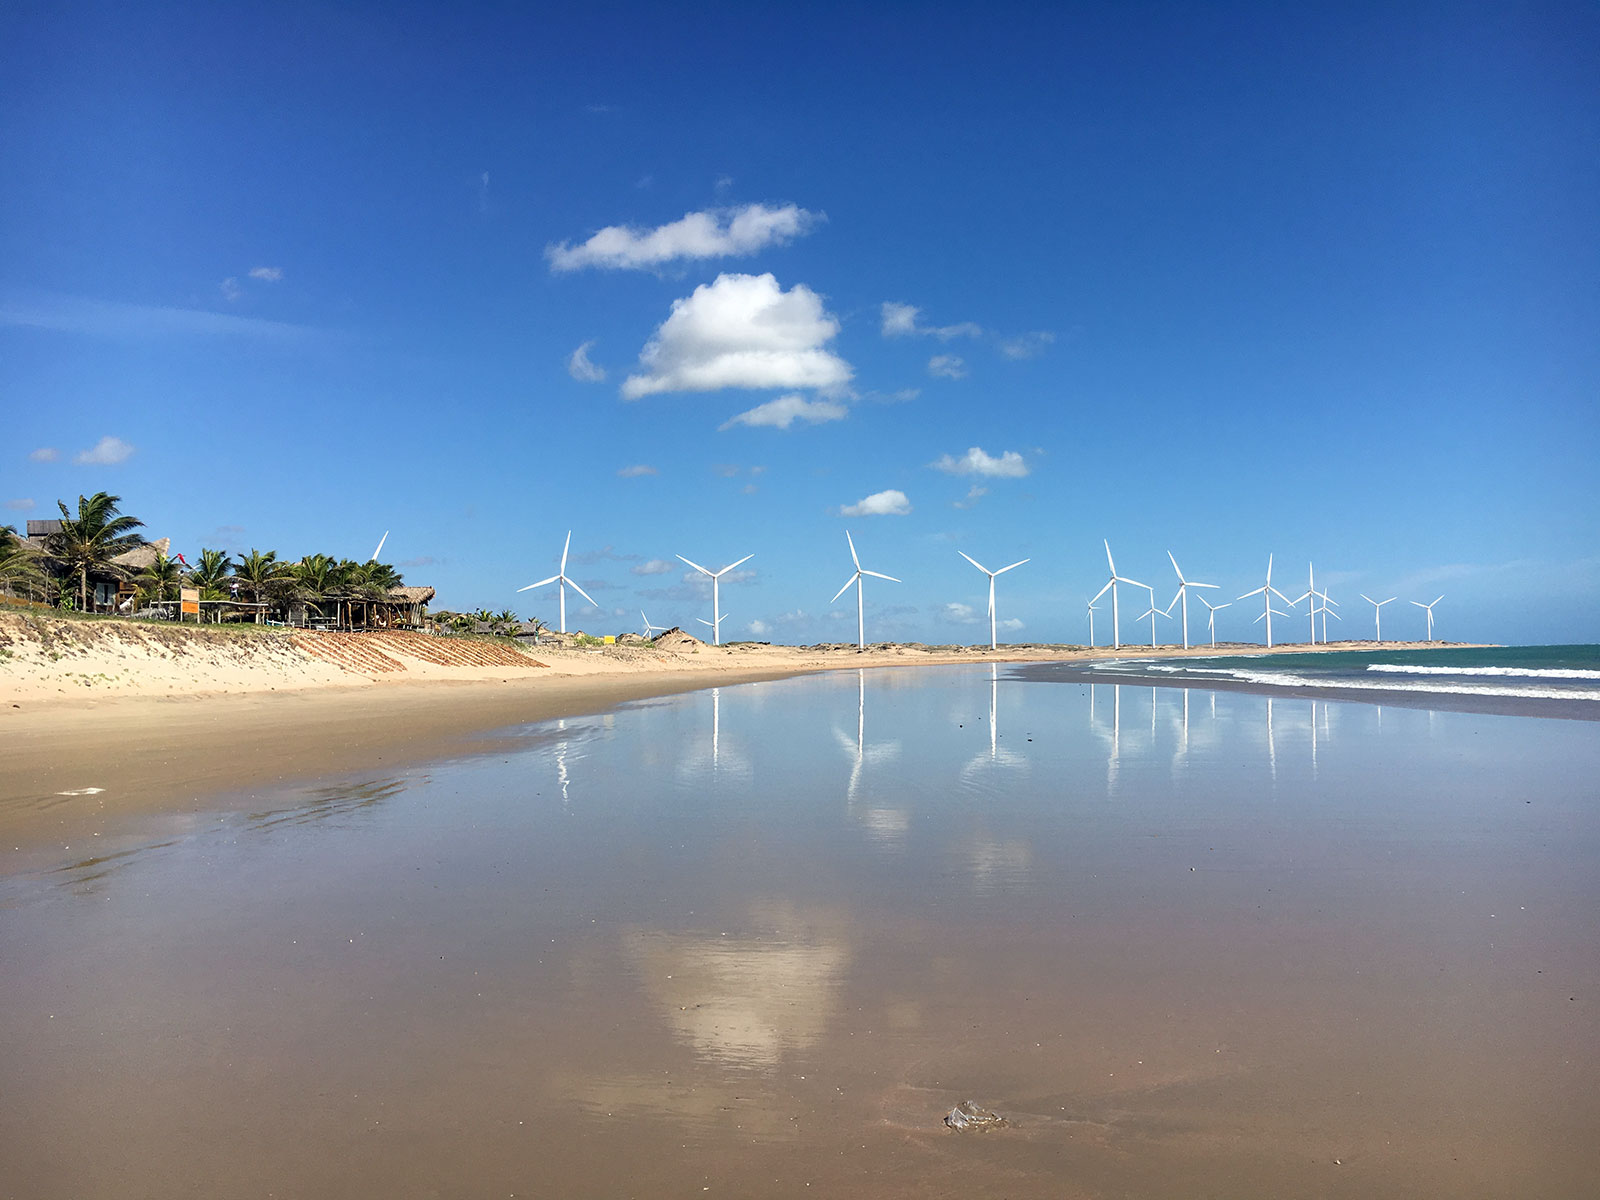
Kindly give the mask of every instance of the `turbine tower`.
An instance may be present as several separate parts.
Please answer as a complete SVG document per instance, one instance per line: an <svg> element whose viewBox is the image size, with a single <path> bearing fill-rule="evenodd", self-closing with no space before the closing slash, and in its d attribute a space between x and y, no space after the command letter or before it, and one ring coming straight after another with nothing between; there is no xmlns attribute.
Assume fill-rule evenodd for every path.
<svg viewBox="0 0 1600 1200"><path fill-rule="evenodd" d="M964 552L957 551L963 558L989 577L988 612L991 629L991 649L997 649L996 630L995 581L997 576L1027 563L1030 559L1021 560L995 571L990 571Z"/></svg>
<svg viewBox="0 0 1600 1200"><path fill-rule="evenodd" d="M566 634L566 612L565 589L569 584L594 607L600 607L581 588L577 583L565 576L565 569L570 548L571 533L569 529L563 551L560 569L556 575L518 589L518 592L527 591L553 583L559 583L560 601L560 611L559 632Z"/></svg>
<svg viewBox="0 0 1600 1200"><path fill-rule="evenodd" d="M1117 574L1107 540L1103 540L1111 573L1110 580L1090 602L1091 605L1110 589L1113 600L1113 642L1114 648L1120 649L1120 620L1117 584L1121 583L1142 588L1148 586L1132 579L1121 577Z"/></svg>
<svg viewBox="0 0 1600 1200"><path fill-rule="evenodd" d="M1327 644L1328 640L1326 621L1330 615L1342 623L1342 617L1331 609L1338 607L1338 602L1332 600L1325 587L1320 596L1322 603L1321 611L1322 617L1322 627L1321 631L1323 644Z"/></svg>
<svg viewBox="0 0 1600 1200"><path fill-rule="evenodd" d="M854 583L858 593L858 650L864 650L864 613L863 576L869 576L893 582L901 582L899 579L862 568L850 534L846 531L847 541L855 568L855 572L829 603L835 603Z"/></svg>
<svg viewBox="0 0 1600 1200"><path fill-rule="evenodd" d="M1156 624L1155 619L1157 615L1170 618L1171 612L1171 603L1166 610L1157 609L1154 604L1154 589L1148 585L1142 585L1149 592L1150 600L1150 605L1147 612L1140 614L1138 619L1149 617L1151 624L1151 639L1150 644L1153 649L1156 645Z"/></svg>
<svg viewBox="0 0 1600 1200"><path fill-rule="evenodd" d="M1208 622L1208 629L1210 637L1211 648L1215 649L1216 644L1215 635L1215 614L1218 610L1231 606L1231 601L1218 605L1212 605L1202 597L1196 597L1209 609Z"/></svg>
<svg viewBox="0 0 1600 1200"><path fill-rule="evenodd" d="M1183 628L1183 646L1186 650L1190 648L1187 627L1187 591L1191 588L1205 588L1218 589L1221 585L1187 581L1183 575L1173 555L1169 549L1169 556L1180 583L1179 589L1173 600L1181 600L1181 620ZM1169 615L1172 607L1170 602L1166 611Z"/></svg>
<svg viewBox="0 0 1600 1200"><path fill-rule="evenodd" d="M1427 630L1426 640L1432 642L1433 607L1443 599L1442 593L1432 602L1424 604L1412 600L1410 603L1425 610Z"/></svg>
<svg viewBox="0 0 1600 1200"><path fill-rule="evenodd" d="M1094 614L1096 610L1093 601L1089 601L1087 607L1089 625L1089 629L1091 640L1091 648L1096 648L1094 628Z"/></svg>
<svg viewBox="0 0 1600 1200"><path fill-rule="evenodd" d="M1362 593L1361 598L1374 605L1375 611L1375 642L1381 645L1381 606L1391 602L1396 598L1392 596L1382 601L1376 601Z"/></svg>
<svg viewBox="0 0 1600 1200"><path fill-rule="evenodd" d="M1317 601L1320 595L1316 591L1314 581L1314 565L1308 562L1308 590L1299 597L1289 602L1292 606L1297 606L1300 601L1310 598L1309 613L1310 626L1309 635L1309 645L1317 645L1317 628L1316 619L1318 612Z"/></svg>
<svg viewBox="0 0 1600 1200"><path fill-rule="evenodd" d="M720 645L720 623L723 618L720 613L719 586L720 577L749 560L754 555L751 554L714 572L679 555L680 560L705 575L711 578L713 589L713 620L709 622L697 618L703 624L709 625L713 629L714 645Z"/></svg>
<svg viewBox="0 0 1600 1200"><path fill-rule="evenodd" d="M1264 599L1264 614L1254 619L1258 621L1265 620L1266 645L1269 650L1273 647L1271 617L1275 614L1287 618L1289 614L1272 609L1270 605L1271 598L1275 595L1286 603L1295 604L1271 585L1271 577L1273 557L1270 553L1265 582L1264 588L1257 589L1235 598L1239 601L1260 594Z"/></svg>

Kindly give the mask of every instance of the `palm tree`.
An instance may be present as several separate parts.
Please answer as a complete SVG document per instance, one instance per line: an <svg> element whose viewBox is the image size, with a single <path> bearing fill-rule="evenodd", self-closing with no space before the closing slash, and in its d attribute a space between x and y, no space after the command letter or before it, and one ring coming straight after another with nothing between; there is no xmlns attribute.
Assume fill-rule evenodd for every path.
<svg viewBox="0 0 1600 1200"><path fill-rule="evenodd" d="M141 592L145 598L157 600L176 599L183 577L180 563L158 552L153 563L139 574L138 581Z"/></svg>
<svg viewBox="0 0 1600 1200"><path fill-rule="evenodd" d="M253 548L248 555L243 557L235 567L234 576L250 594L254 602L261 603L270 597L278 597L292 580L289 564L278 562L275 551L259 552ZM261 618L261 612L257 612L257 624Z"/></svg>
<svg viewBox="0 0 1600 1200"><path fill-rule="evenodd" d="M223 588L233 564L230 555L225 551L213 549L201 549L198 564L188 573L188 583L202 591L202 598L210 600L222 599Z"/></svg>
<svg viewBox="0 0 1600 1200"><path fill-rule="evenodd" d="M9 592L15 584L24 583L31 587L46 580L38 565L38 550L19 535L13 526L0 526L0 587Z"/></svg>
<svg viewBox="0 0 1600 1200"><path fill-rule="evenodd" d="M119 512L120 497L99 492L90 497L79 496L78 514L75 518L64 502L57 501L62 517L61 528L47 538L46 553L68 574L76 573L80 583L80 609L87 610L87 580L90 570L120 579L127 576L128 570L114 561L121 555L145 543L145 538L134 531L143 527L143 521Z"/></svg>

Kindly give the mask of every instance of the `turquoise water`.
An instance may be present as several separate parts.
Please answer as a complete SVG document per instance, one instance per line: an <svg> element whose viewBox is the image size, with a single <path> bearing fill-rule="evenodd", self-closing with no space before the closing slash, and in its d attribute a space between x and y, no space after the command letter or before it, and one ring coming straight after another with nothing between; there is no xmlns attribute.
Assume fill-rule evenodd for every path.
<svg viewBox="0 0 1600 1200"><path fill-rule="evenodd" d="M1202 687L1209 682L1262 689L1319 689L1351 699L1380 699L1383 693L1405 694L1412 703L1468 698L1483 701L1571 701L1573 710L1563 715L1600 717L1600 645L1425 649L1271 653L1172 660L1131 657L1088 664L1030 668L1042 678L1054 672L1067 679L1138 680Z"/></svg>

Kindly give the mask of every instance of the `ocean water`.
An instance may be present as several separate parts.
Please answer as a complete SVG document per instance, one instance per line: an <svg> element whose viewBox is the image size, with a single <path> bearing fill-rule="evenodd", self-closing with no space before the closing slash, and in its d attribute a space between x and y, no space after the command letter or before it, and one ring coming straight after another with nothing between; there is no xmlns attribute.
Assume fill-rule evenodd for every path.
<svg viewBox="0 0 1600 1200"><path fill-rule="evenodd" d="M1064 678L1149 682L1182 686L1233 685L1267 690L1310 689L1355 700L1403 700L1408 703L1450 707L1466 701L1481 705L1496 701L1570 701L1564 713L1545 704L1540 713L1600 720L1600 645L1556 646L1372 650L1279 653L1264 650L1259 654L1169 660L1131 656L1082 666L1066 665L1030 668L1041 679L1055 672Z"/></svg>
<svg viewBox="0 0 1600 1200"><path fill-rule="evenodd" d="M1581 1195L1600 1174L1600 1061L1596 1057L1600 737L1592 723L1197 688L1042 682L1026 668L964 666L842 673L699 692L526 727L478 757L317 781L181 814L86 857L0 874L0 1192L24 1196L831 1195L1531 1197ZM941 1118L963 1099L1001 1112L1008 1128L953 1134Z"/></svg>

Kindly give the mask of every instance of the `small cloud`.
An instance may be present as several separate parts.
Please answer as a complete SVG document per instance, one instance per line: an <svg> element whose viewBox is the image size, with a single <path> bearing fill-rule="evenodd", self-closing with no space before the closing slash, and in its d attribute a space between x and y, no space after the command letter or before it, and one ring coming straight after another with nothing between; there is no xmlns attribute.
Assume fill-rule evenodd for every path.
<svg viewBox="0 0 1600 1200"><path fill-rule="evenodd" d="M816 424L846 419L849 410L844 404L829 400L808 400L798 393L791 393L752 408L731 418L718 428L724 431L738 425L753 427L771 427L783 430L789 430L797 420L809 424Z"/></svg>
<svg viewBox="0 0 1600 1200"><path fill-rule="evenodd" d="M714 189L719 195L725 193L733 187L734 179L729 175L723 174L718 176L714 183Z"/></svg>
<svg viewBox="0 0 1600 1200"><path fill-rule="evenodd" d="M242 296L243 291L236 277L228 277L223 280L219 286L222 296L230 303L235 302Z"/></svg>
<svg viewBox="0 0 1600 1200"><path fill-rule="evenodd" d="M1055 334L1047 331L1036 331L1001 340L999 347L1002 355L1013 360L1022 360L1036 357L1057 340Z"/></svg>
<svg viewBox="0 0 1600 1200"><path fill-rule="evenodd" d="M580 382L602 382L606 377L605 369L591 362L588 356L589 349L597 343L594 339L580 345L569 357L568 370L571 377Z"/></svg>
<svg viewBox="0 0 1600 1200"><path fill-rule="evenodd" d="M742 468L734 464L715 464L712 468L714 473L723 478L734 478L741 472Z"/></svg>
<svg viewBox="0 0 1600 1200"><path fill-rule="evenodd" d="M587 113L597 115L606 114L618 111L618 106L610 104L598 103L585 104L584 108Z"/></svg>
<svg viewBox="0 0 1600 1200"><path fill-rule="evenodd" d="M490 206L490 197L489 193L490 179L490 173L485 171L480 174L477 190L477 205L480 216L488 214Z"/></svg>
<svg viewBox="0 0 1600 1200"><path fill-rule="evenodd" d="M677 564L662 559L652 559L634 566L630 569L630 573L637 576L649 576L666 574L670 573L676 569Z"/></svg>
<svg viewBox="0 0 1600 1200"><path fill-rule="evenodd" d="M572 554L570 559L573 563L586 565L604 561L627 562L638 562L642 556L637 554L621 553L615 550L614 545L608 544L597 550L593 550Z"/></svg>
<svg viewBox="0 0 1600 1200"><path fill-rule="evenodd" d="M653 174L645 174L636 181L633 186L638 190L647 190L653 187L655 181Z"/></svg>
<svg viewBox="0 0 1600 1200"><path fill-rule="evenodd" d="M708 392L727 388L768 389L814 389L833 392L849 383L853 372L849 364L826 347L839 332L839 322L823 308L822 298L802 283L785 292L771 273L761 275L721 274L714 282L697 286L691 296L674 301L671 312L639 355L642 373L629 376L622 386L622 396L630 401L661 392L688 391Z"/></svg>
<svg viewBox="0 0 1600 1200"><path fill-rule="evenodd" d="M988 488L973 484L964 499L953 502L953 506L959 509L969 509L975 506L980 499L988 492Z"/></svg>
<svg viewBox="0 0 1600 1200"><path fill-rule="evenodd" d="M634 464L622 468L617 471L618 478L637 478L649 476L655 476L659 474L658 468L645 464Z"/></svg>
<svg viewBox="0 0 1600 1200"><path fill-rule="evenodd" d="M848 517L877 515L908 515L913 509L904 492L894 489L888 489L868 496L854 504L843 506L840 510L840 515Z"/></svg>
<svg viewBox="0 0 1600 1200"><path fill-rule="evenodd" d="M13 511L25 511L32 510L35 506L35 501L31 498L19 498L6 501L4 507Z"/></svg>
<svg viewBox="0 0 1600 1200"><path fill-rule="evenodd" d="M1024 627L1024 623L1021 619L1015 618L1008 618L997 621L997 629L1013 632L1020 630Z"/></svg>
<svg viewBox="0 0 1600 1200"><path fill-rule="evenodd" d="M988 454L980 447L973 446L960 459L947 454L929 465L933 468L954 475L979 475L988 477L1021 478L1029 474L1029 469L1021 454L1014 451L1005 451L998 457Z"/></svg>
<svg viewBox="0 0 1600 1200"><path fill-rule="evenodd" d="M429 554L401 561L397 565L402 568L416 568L432 566L441 564L445 561Z"/></svg>
<svg viewBox="0 0 1600 1200"><path fill-rule="evenodd" d="M248 273L250 278L263 282L274 283L282 281L284 273L280 267L260 266L251 269Z"/></svg>
<svg viewBox="0 0 1600 1200"><path fill-rule="evenodd" d="M909 336L931 336L945 342L956 338L977 338L982 336L983 329L973 322L962 322L945 326L927 326L919 322L921 311L917 306L895 302L884 302L881 307L881 335L887 338Z"/></svg>
<svg viewBox="0 0 1600 1200"><path fill-rule="evenodd" d="M135 452L135 447L114 436L105 436L91 448L78 453L74 458L74 463L86 465L115 465L123 462Z"/></svg>
<svg viewBox="0 0 1600 1200"><path fill-rule="evenodd" d="M741 489L741 494L748 495L756 494L759 490L758 484L748 483Z"/></svg>
<svg viewBox="0 0 1600 1200"><path fill-rule="evenodd" d="M752 635L757 636L764 636L770 631L770 627L763 621L757 619L751 621L747 627L748 632Z"/></svg>
<svg viewBox="0 0 1600 1200"><path fill-rule="evenodd" d="M968 373L965 362L960 356L952 355L937 355L930 358L927 368L929 374L934 377L956 380L964 378Z"/></svg>
<svg viewBox="0 0 1600 1200"><path fill-rule="evenodd" d="M887 405L908 403L917 399L921 393L921 388L904 388L889 392L869 391L859 396L860 402Z"/></svg>
<svg viewBox="0 0 1600 1200"><path fill-rule="evenodd" d="M674 222L650 229L619 225L603 228L577 246L566 243L547 245L545 255L553 271L560 272L593 267L605 269L654 269L679 260L697 260L754 254L770 245L780 245L808 233L826 217L791 204L773 208L759 203L737 208L691 212ZM648 186L649 176L640 185Z"/></svg>
<svg viewBox="0 0 1600 1200"><path fill-rule="evenodd" d="M41 463L56 462L60 457L59 449L52 447L41 447L30 452L28 456L31 461Z"/></svg>
<svg viewBox="0 0 1600 1200"><path fill-rule="evenodd" d="M939 614L945 619L953 622L967 624L976 623L979 619L977 612L969 604L954 602L944 604Z"/></svg>

